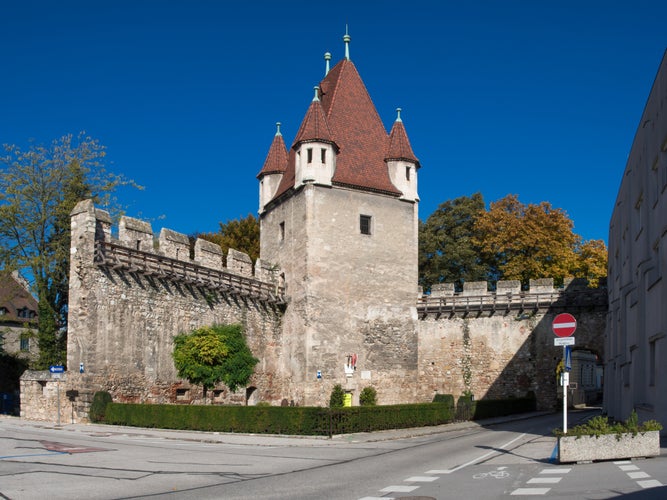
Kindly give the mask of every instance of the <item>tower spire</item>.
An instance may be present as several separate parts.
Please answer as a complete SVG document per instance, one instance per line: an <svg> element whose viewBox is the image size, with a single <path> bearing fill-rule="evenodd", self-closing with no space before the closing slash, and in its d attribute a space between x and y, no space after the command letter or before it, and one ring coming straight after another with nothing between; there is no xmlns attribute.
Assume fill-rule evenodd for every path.
<svg viewBox="0 0 667 500"><path fill-rule="evenodd" d="M313 101L319 101L319 90L320 90L319 86L315 86L314 89L314 96Z"/></svg>
<svg viewBox="0 0 667 500"><path fill-rule="evenodd" d="M280 136L282 135L280 130L281 124L281 122L276 122L276 136Z"/></svg>
<svg viewBox="0 0 667 500"><path fill-rule="evenodd" d="M332 57L331 53L327 52L324 54L325 64L325 76L329 73L330 69L330 61Z"/></svg>
<svg viewBox="0 0 667 500"><path fill-rule="evenodd" d="M350 61L349 45L351 38L349 34L348 33L348 26L346 23L346 32L343 38L343 40L345 44L345 59Z"/></svg>
<svg viewBox="0 0 667 500"><path fill-rule="evenodd" d="M402 122L401 115L401 111L403 110L399 107L400 108L396 108L397 116L396 120L394 121L401 122Z"/></svg>

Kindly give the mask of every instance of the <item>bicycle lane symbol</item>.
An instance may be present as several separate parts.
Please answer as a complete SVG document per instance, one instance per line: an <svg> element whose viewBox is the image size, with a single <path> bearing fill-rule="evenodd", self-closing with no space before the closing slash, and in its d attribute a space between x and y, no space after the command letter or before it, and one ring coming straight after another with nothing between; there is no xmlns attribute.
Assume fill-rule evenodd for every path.
<svg viewBox="0 0 667 500"><path fill-rule="evenodd" d="M495 471L483 472L477 473L472 476L473 479L482 479L489 478L500 479L504 479L510 477L510 473L504 470L507 467L498 467Z"/></svg>

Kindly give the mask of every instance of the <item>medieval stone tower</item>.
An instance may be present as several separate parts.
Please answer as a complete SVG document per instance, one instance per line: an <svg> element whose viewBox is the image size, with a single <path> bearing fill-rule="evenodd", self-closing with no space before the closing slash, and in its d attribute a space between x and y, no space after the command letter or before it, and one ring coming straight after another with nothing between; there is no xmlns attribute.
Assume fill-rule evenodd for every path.
<svg viewBox="0 0 667 500"><path fill-rule="evenodd" d="M332 387L340 383L356 403L360 391L367 386L382 387L382 403L414 401L418 356L416 303L418 270L418 214L417 171L420 165L412 150L399 111L389 135L349 54L350 37L345 34L345 57L329 71L330 54L326 54L326 76L315 89L314 96L290 149L286 149L279 124L264 165L258 175L259 183L261 242L261 260L277 263L284 275L287 306L283 321L282 375L292 380L290 399L305 405L326 404Z"/></svg>

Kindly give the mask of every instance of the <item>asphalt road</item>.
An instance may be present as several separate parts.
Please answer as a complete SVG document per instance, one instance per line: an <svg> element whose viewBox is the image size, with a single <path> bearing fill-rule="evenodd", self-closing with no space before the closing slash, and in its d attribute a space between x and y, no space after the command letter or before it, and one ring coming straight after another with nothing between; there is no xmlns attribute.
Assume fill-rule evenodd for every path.
<svg viewBox="0 0 667 500"><path fill-rule="evenodd" d="M193 499L328 499L423 498L476 500L514 498L603 499L607 498L642 499L667 499L667 456L667 448L660 457L623 463L608 462L562 465L555 462L555 441L550 430L561 425L561 415L536 415L528 419L455 424L439 427L338 436L332 439L186 432L93 425L55 425L4 417L0 418L0 499L116 499L139 498ZM590 414L570 414L570 425Z"/></svg>

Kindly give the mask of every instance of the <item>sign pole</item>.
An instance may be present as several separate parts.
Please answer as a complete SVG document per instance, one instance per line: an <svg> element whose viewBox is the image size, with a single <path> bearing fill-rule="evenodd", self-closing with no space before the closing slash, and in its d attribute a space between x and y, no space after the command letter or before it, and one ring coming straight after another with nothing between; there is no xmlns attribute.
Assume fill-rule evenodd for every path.
<svg viewBox="0 0 667 500"><path fill-rule="evenodd" d="M567 346L563 346L563 401L563 433L567 435L567 393L569 382L569 374L565 368Z"/></svg>
<svg viewBox="0 0 667 500"><path fill-rule="evenodd" d="M563 397L563 433L567 435L567 395L569 384L569 372L571 369L571 357L569 347L575 344L575 339L571 336L576 330L577 326L577 322L575 317L568 313L561 313L556 316L552 323L552 329L557 338L553 340L555 346L563 345L563 368L562 375Z"/></svg>
<svg viewBox="0 0 667 500"><path fill-rule="evenodd" d="M61 417L60 413L61 411L60 394L60 380L58 377L57 382L57 410L58 414L57 419L57 424L59 428L61 424Z"/></svg>

